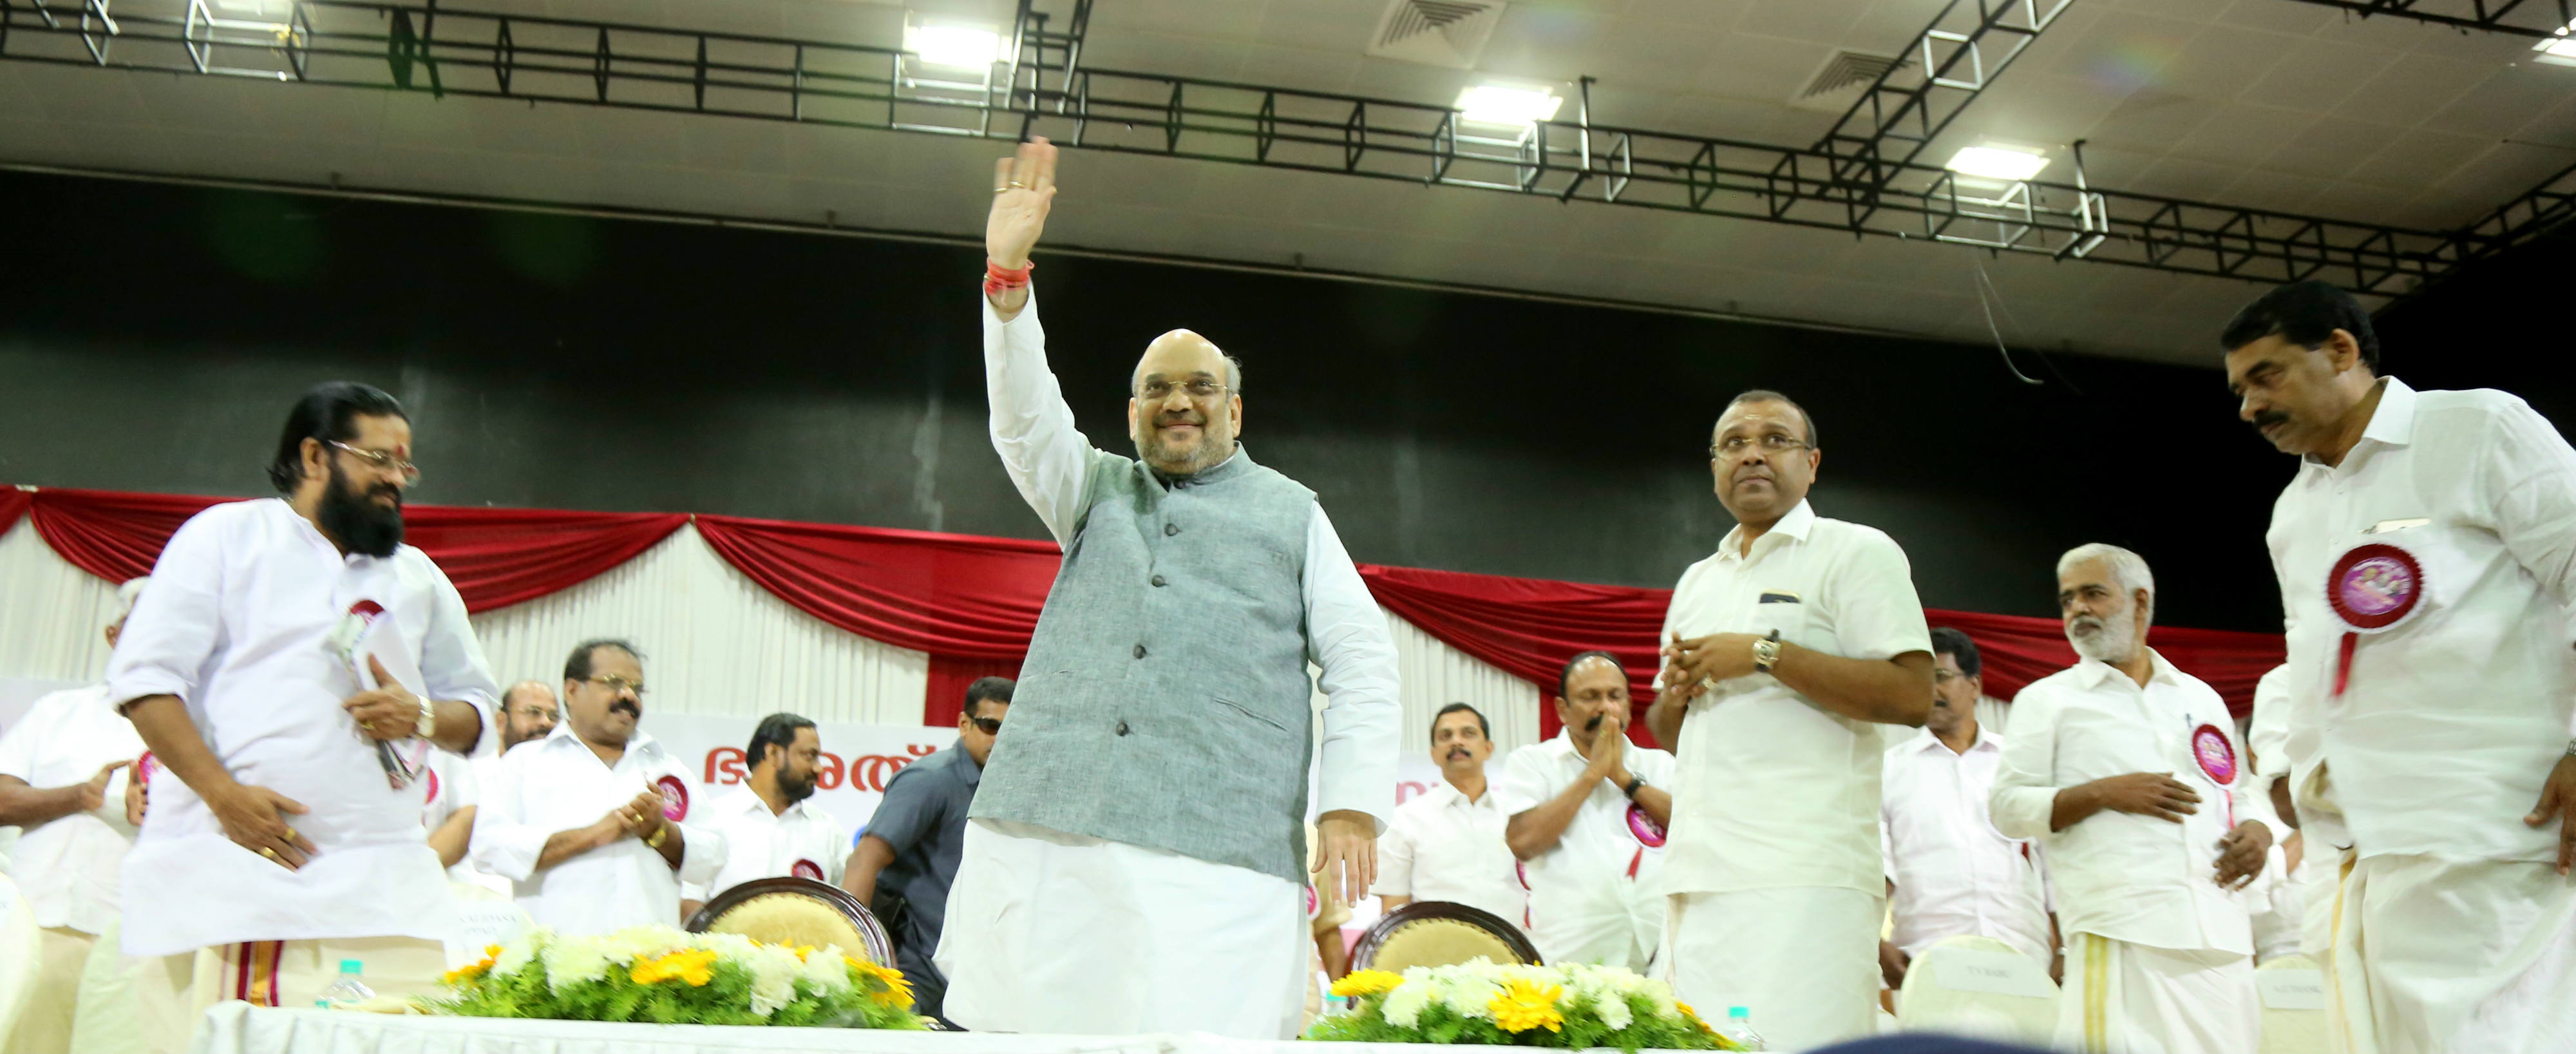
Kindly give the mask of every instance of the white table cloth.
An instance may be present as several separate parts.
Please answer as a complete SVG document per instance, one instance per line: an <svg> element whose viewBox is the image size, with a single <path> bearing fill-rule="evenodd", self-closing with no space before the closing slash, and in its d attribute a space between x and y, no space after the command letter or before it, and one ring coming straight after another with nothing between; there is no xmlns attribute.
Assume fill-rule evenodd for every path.
<svg viewBox="0 0 2576 1054"><path fill-rule="evenodd" d="M350 1011L256 1008L236 1000L209 1008L194 1037L191 1054L671 1054L823 1052L865 1054L1417 1054L1433 1048L1398 1044L1337 1044L1237 1040L1209 1035L1073 1036L631 1024L370 1014Z"/></svg>

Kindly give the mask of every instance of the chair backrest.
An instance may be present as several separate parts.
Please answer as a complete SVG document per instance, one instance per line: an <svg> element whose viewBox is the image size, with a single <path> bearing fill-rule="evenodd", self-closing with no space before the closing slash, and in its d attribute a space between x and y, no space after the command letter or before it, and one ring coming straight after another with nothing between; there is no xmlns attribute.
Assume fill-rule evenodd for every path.
<svg viewBox="0 0 2576 1054"><path fill-rule="evenodd" d="M2317 963L2306 955L2287 955L2265 960L2254 971L2262 1007L2259 1054L2312 1054L2328 1050L2329 1028L2325 1013L2324 979Z"/></svg>
<svg viewBox="0 0 2576 1054"><path fill-rule="evenodd" d="M2047 1045L2055 1028L2060 993L2042 964L2024 952L1992 937L1964 935L1945 938L1913 957L1898 999L1896 1015L1900 1028L1911 1031L1939 1031L2035 1045Z"/></svg>
<svg viewBox="0 0 2576 1054"><path fill-rule="evenodd" d="M755 880L729 887L706 903L686 924L687 931L740 934L765 943L840 947L846 952L858 951L876 964L892 968L895 964L892 944L884 927L870 910L844 889L815 880L791 876Z"/></svg>
<svg viewBox="0 0 2576 1054"><path fill-rule="evenodd" d="M32 995L36 969L41 958L40 933L30 905L14 882L0 874L0 1037L12 1031Z"/></svg>
<svg viewBox="0 0 2576 1054"><path fill-rule="evenodd" d="M1410 967L1452 965L1483 957L1498 963L1540 964L1541 959L1533 944L1517 927L1492 914L1467 905L1436 901L1414 901L1382 916L1363 933L1354 949L1352 969L1372 969L1399 973Z"/></svg>

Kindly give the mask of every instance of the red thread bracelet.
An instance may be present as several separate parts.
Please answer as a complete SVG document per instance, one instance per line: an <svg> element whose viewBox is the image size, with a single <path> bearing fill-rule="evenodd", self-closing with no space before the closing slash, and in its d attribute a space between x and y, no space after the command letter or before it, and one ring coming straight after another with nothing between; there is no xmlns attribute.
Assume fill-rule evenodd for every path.
<svg viewBox="0 0 2576 1054"><path fill-rule="evenodd" d="M1007 269L988 259L984 290L989 295L998 294L1011 289L1027 287L1030 283L1030 275L1034 268L1034 261L1015 269Z"/></svg>

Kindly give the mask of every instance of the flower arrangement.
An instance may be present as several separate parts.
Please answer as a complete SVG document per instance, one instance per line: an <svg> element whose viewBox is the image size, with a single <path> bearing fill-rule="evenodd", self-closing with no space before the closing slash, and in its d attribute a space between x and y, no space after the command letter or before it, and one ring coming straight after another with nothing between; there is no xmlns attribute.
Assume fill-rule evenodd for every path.
<svg viewBox="0 0 2576 1054"><path fill-rule="evenodd" d="M1740 1050L1675 998L1668 986L1621 968L1586 965L1557 966L1499 965L1480 957L1462 965L1408 968L1401 975L1375 970L1355 971L1333 984L1332 994L1352 998L1351 1011L1319 1019L1302 1038L1338 1042L1479 1044L1579 1049L1613 1047L1632 1052L1642 1049Z"/></svg>
<svg viewBox="0 0 2576 1054"><path fill-rule="evenodd" d="M659 925L588 937L566 936L535 928L504 945L488 946L485 959L450 972L443 979L450 995L436 1003L439 1011L465 1016L724 1025L836 1026L918 1030L925 1026L911 1011L912 993L899 971L844 954L841 949L766 944L735 934L684 932Z"/></svg>

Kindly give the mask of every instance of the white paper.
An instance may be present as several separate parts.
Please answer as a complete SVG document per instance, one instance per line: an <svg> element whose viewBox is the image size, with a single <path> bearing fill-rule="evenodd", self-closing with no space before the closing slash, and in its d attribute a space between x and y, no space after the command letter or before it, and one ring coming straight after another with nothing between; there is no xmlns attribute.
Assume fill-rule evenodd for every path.
<svg viewBox="0 0 2576 1054"><path fill-rule="evenodd" d="M2264 1008L2276 1010L2324 1010L2326 1006L2321 971L2316 969L2257 969L2255 973Z"/></svg>
<svg viewBox="0 0 2576 1054"><path fill-rule="evenodd" d="M2021 954L1956 948L1927 951L1925 958L1933 968L1932 978L1940 987L1955 991L1973 991L2034 998L2054 998L2057 993L2040 964ZM1917 969L1925 964L1918 960Z"/></svg>
<svg viewBox="0 0 2576 1054"><path fill-rule="evenodd" d="M456 904L456 923L444 942L447 967L451 969L482 960L488 946L505 943L519 934L529 924L529 916L513 901L459 900Z"/></svg>

